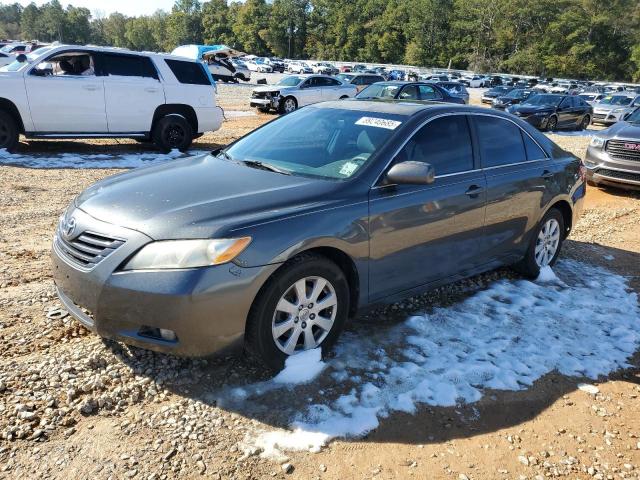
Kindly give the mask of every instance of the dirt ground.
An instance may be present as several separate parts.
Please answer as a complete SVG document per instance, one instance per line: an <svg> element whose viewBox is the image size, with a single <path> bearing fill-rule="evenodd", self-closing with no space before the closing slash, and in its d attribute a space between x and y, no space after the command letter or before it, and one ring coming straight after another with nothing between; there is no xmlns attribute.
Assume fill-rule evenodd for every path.
<svg viewBox="0 0 640 480"><path fill-rule="evenodd" d="M272 426L267 416L254 417L226 409L206 400L203 390L222 388L229 382L249 383L266 379L266 375L242 357L239 346L211 359L184 360L101 341L65 315L55 297L49 267L50 242L60 214L73 197L97 180L118 172L112 169L33 169L0 165L0 413L0 479L89 479L254 478L389 479L396 478L501 479L592 478L601 479L640 478L640 353L629 360L633 367L599 379L593 394L576 388L584 380L550 373L525 390L514 392L488 391L479 402L449 408L423 407L414 414L393 414L365 438L334 441L321 451L291 453L277 461L261 458L257 452L242 448L248 435ZM640 293L640 193L589 187L583 217L566 245L562 256L600 265L626 277L631 288ZM87 153L136 153L150 148L134 142L103 140L89 143L38 141L21 146L24 154ZM275 116L271 115L229 116L221 131L197 139L195 148L209 149L226 144ZM552 135L562 147L582 156L590 139L586 136ZM226 112L246 109L242 93L225 103ZM443 294L425 294L423 301L438 303ZM366 326L356 320L354 330L366 335ZM499 272L482 276L487 280L511 274ZM454 300L459 290L453 285L448 291Z"/></svg>

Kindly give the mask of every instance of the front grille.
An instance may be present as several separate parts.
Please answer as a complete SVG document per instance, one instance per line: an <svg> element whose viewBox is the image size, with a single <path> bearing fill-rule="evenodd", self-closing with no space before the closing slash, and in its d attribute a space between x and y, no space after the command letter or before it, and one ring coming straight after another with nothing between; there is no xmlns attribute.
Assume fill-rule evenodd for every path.
<svg viewBox="0 0 640 480"><path fill-rule="evenodd" d="M640 161L640 142L620 140L610 140L606 142L605 150L611 157L619 159L636 161Z"/></svg>
<svg viewBox="0 0 640 480"><path fill-rule="evenodd" d="M252 92L252 98L263 99L263 98L267 98L267 94L264 92Z"/></svg>
<svg viewBox="0 0 640 480"><path fill-rule="evenodd" d="M620 171L607 169L599 169L596 173L600 175L617 179L636 182L640 182L640 173L636 173Z"/></svg>
<svg viewBox="0 0 640 480"><path fill-rule="evenodd" d="M86 231L71 240L64 239L62 234L59 230L54 240L58 248L69 260L82 267L90 269L94 267L126 242L121 239L109 237L104 235Z"/></svg>
<svg viewBox="0 0 640 480"><path fill-rule="evenodd" d="M605 119L607 116L607 114L604 114L594 113L593 116L594 119Z"/></svg>

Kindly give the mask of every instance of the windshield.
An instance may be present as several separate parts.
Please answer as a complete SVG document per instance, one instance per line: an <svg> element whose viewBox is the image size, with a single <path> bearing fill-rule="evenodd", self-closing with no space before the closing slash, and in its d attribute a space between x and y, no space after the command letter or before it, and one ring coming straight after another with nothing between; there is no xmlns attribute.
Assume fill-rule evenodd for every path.
<svg viewBox="0 0 640 480"><path fill-rule="evenodd" d="M6 53L10 53L16 46L15 44L10 44L1 48L0 51Z"/></svg>
<svg viewBox="0 0 640 480"><path fill-rule="evenodd" d="M43 47L33 52L26 54L27 60L26 62L18 62L17 60L5 66L0 68L0 71L14 72L20 70L25 67L29 65L35 60L42 56L55 47Z"/></svg>
<svg viewBox="0 0 640 480"><path fill-rule="evenodd" d="M490 93L494 93L500 95L506 94L511 89L508 87L496 87L492 89L491 88Z"/></svg>
<svg viewBox="0 0 640 480"><path fill-rule="evenodd" d="M640 123L640 108L637 108L636 110L632 112L628 118L626 120L627 122L636 124Z"/></svg>
<svg viewBox="0 0 640 480"><path fill-rule="evenodd" d="M386 84L372 84L360 92L355 98L386 98L391 99L395 98L400 88L400 85Z"/></svg>
<svg viewBox="0 0 640 480"><path fill-rule="evenodd" d="M324 108L307 107L284 116L266 125L243 138L224 151L223 155L232 161L259 162L293 174L331 179L343 179L351 177L366 164L371 156L383 145L405 118L404 116L383 113Z"/></svg>
<svg viewBox="0 0 640 480"><path fill-rule="evenodd" d="M578 95L586 101L593 101L596 97L596 95L594 94L580 94L582 95Z"/></svg>
<svg viewBox="0 0 640 480"><path fill-rule="evenodd" d="M507 98L516 99L524 99L528 97L531 93L531 91L527 90L517 89L510 92L506 95Z"/></svg>
<svg viewBox="0 0 640 480"><path fill-rule="evenodd" d="M609 102L608 103L612 105L620 105L625 106L631 104L632 100L634 100L630 97L624 96L613 96Z"/></svg>
<svg viewBox="0 0 640 480"><path fill-rule="evenodd" d="M335 76L344 82L350 82L350 80L354 78L354 75L346 74L342 73L344 74L339 74Z"/></svg>
<svg viewBox="0 0 640 480"><path fill-rule="evenodd" d="M546 105L550 105L557 106L561 101L564 97L554 95L550 95L538 94L526 100L522 105L533 105L537 106Z"/></svg>
<svg viewBox="0 0 640 480"><path fill-rule="evenodd" d="M283 78L275 85L289 87L296 86L302 82L303 80L304 82L304 77L296 76L288 76Z"/></svg>

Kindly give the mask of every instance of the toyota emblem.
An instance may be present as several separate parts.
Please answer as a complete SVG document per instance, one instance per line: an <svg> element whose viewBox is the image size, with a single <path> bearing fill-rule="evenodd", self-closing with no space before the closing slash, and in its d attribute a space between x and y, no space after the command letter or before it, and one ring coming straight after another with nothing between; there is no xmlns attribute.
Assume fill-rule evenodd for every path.
<svg viewBox="0 0 640 480"><path fill-rule="evenodd" d="M72 217L63 224L62 234L68 239L72 237L74 233L76 226L76 221L74 217Z"/></svg>

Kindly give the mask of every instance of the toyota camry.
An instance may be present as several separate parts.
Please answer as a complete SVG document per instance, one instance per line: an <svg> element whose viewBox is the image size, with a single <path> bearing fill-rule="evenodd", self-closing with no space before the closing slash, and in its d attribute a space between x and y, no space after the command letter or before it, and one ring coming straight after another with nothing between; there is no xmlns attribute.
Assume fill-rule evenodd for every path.
<svg viewBox="0 0 640 480"><path fill-rule="evenodd" d="M71 314L96 334L148 349L188 356L208 355L239 339L267 367L278 369L289 356L310 348L328 349L335 342L347 318L367 306L395 301L433 287L505 265L512 265L531 278L556 261L563 242L579 217L585 191L584 174L578 157L564 151L524 121L501 112L460 105L393 103L355 100L328 102L306 107L268 123L227 147L211 154L131 171L104 179L81 193L62 215L53 240L53 271L59 297Z"/></svg>

